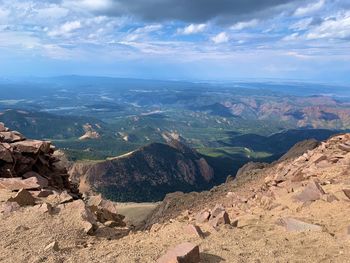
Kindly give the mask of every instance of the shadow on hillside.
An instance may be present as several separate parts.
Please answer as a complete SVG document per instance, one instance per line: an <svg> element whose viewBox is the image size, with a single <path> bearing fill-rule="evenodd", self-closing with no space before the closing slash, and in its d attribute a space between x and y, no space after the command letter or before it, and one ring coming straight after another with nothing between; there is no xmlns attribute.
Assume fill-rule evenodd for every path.
<svg viewBox="0 0 350 263"><path fill-rule="evenodd" d="M200 254L201 258L201 262L203 263L207 262L208 263L216 263L222 262L226 261L222 258L218 256L212 254L206 253L202 253Z"/></svg>
<svg viewBox="0 0 350 263"><path fill-rule="evenodd" d="M128 230L130 229L119 228L101 227L99 227L95 234L95 236L99 238L103 238L109 240L115 240L120 239L128 235L130 231Z"/></svg>

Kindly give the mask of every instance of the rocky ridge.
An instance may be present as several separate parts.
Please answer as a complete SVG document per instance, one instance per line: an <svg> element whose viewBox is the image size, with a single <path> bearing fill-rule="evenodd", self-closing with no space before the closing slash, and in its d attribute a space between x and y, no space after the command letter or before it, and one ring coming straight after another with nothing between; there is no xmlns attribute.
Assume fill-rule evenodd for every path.
<svg viewBox="0 0 350 263"><path fill-rule="evenodd" d="M103 206L107 209L109 205L99 197L90 198L86 205L80 200L56 205L59 211L52 214L46 212L46 206L30 206L18 208L14 201L0 216L1 220L0 231L5 238L0 240L0 261L7 262L116 262L159 262L163 263L178 262L298 262L347 262L350 256L349 246L350 238L350 223L348 218L350 197L350 134L341 134L317 145L304 143L293 149L293 153L272 164L250 164L240 171L239 177L205 192L184 194L179 192L168 195L165 199L150 216L144 230L134 231L121 227L115 227L109 220L109 213L104 214L94 209ZM98 226L93 236L84 234L81 218L89 218L92 214ZM87 207L90 212L80 213L82 208ZM38 213L39 209L45 213ZM103 224L96 221L105 221Z"/></svg>

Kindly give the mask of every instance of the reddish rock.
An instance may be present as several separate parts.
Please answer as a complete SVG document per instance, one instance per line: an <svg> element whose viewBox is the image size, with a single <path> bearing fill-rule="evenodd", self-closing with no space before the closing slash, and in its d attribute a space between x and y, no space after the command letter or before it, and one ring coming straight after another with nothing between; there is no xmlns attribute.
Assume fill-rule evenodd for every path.
<svg viewBox="0 0 350 263"><path fill-rule="evenodd" d="M47 179L35 172L31 171L26 173L22 177L27 179L32 177L37 178L38 182L39 185L43 188L44 188L48 187L49 183Z"/></svg>
<svg viewBox="0 0 350 263"><path fill-rule="evenodd" d="M42 203L44 204L41 204L34 207L36 208L38 212L43 213L53 214L54 210L54 209L51 204L46 203Z"/></svg>
<svg viewBox="0 0 350 263"><path fill-rule="evenodd" d="M339 201L339 199L333 194L326 194L322 196L322 199L325 201L330 203L335 201Z"/></svg>
<svg viewBox="0 0 350 263"><path fill-rule="evenodd" d="M5 132L0 132L0 142L11 143L17 142L20 141L25 140L25 137L23 135L16 131L3 131Z"/></svg>
<svg viewBox="0 0 350 263"><path fill-rule="evenodd" d="M226 211L223 211L214 218L210 218L209 223L214 228L219 226L220 225L227 224L231 224L229 216Z"/></svg>
<svg viewBox="0 0 350 263"><path fill-rule="evenodd" d="M8 202L15 202L19 204L21 206L31 206L35 205L35 199L30 193L30 192L24 189L21 189L15 196L8 199Z"/></svg>
<svg viewBox="0 0 350 263"><path fill-rule="evenodd" d="M4 124L4 123L0 122L0 132L4 132L8 130L6 128Z"/></svg>
<svg viewBox="0 0 350 263"><path fill-rule="evenodd" d="M1 213L8 214L15 211L19 210L20 208L19 204L16 202L5 202L5 203L1 205L0 210Z"/></svg>
<svg viewBox="0 0 350 263"><path fill-rule="evenodd" d="M299 194L294 197L299 201L303 202L314 201L321 199L321 198L325 193L325 192L318 182L312 181L311 181L300 194Z"/></svg>
<svg viewBox="0 0 350 263"><path fill-rule="evenodd" d="M11 145L15 148L14 149L22 153L31 153L36 154L40 151L44 152L45 153L49 152L50 148L50 144L49 142L34 140L24 140L26 141L22 141L14 143Z"/></svg>
<svg viewBox="0 0 350 263"><path fill-rule="evenodd" d="M125 224L123 221L125 217L119 214L118 213L116 208L113 202L106 200L102 199L101 195L97 195L99 196L91 196L88 201L87 205L96 216L99 222L104 223L108 221L113 221L117 222L120 226L125 226Z"/></svg>
<svg viewBox="0 0 350 263"><path fill-rule="evenodd" d="M88 208L82 200L77 200L72 202L64 204L59 205L58 208L65 209L66 209L71 212L69 213L74 213L76 214L71 214L72 218L72 220L79 220L79 223L83 231L88 234L91 235L94 233L97 228L97 225L95 217L91 210Z"/></svg>
<svg viewBox="0 0 350 263"><path fill-rule="evenodd" d="M192 224L185 226L185 232L192 235L202 238L206 237L205 236L203 232L200 227Z"/></svg>
<svg viewBox="0 0 350 263"><path fill-rule="evenodd" d="M343 193L344 193L346 197L350 199L350 189L343 189Z"/></svg>
<svg viewBox="0 0 350 263"><path fill-rule="evenodd" d="M313 231L320 232L322 231L322 227L318 225L311 224L292 218L280 218L282 219L278 220L277 224L282 226L285 227L286 230L290 232L298 232Z"/></svg>
<svg viewBox="0 0 350 263"><path fill-rule="evenodd" d="M39 192L37 196L37 197L41 198L45 198L55 193L52 192L54 191L48 190L43 190Z"/></svg>
<svg viewBox="0 0 350 263"><path fill-rule="evenodd" d="M4 161L8 163L12 163L13 161L13 157L11 151L8 149L2 144L0 144L0 160Z"/></svg>
<svg viewBox="0 0 350 263"><path fill-rule="evenodd" d="M222 204L217 204L211 212L211 214L210 218L214 218L218 216L218 215L224 211L225 211L225 209Z"/></svg>
<svg viewBox="0 0 350 263"><path fill-rule="evenodd" d="M67 191L64 191L60 193L58 197L59 199L59 203L62 204L67 203L73 201L73 197L69 194L68 195Z"/></svg>
<svg viewBox="0 0 350 263"><path fill-rule="evenodd" d="M168 251L167 253L157 260L157 263L199 263L200 261L199 247L196 245L189 243L183 243Z"/></svg>
<svg viewBox="0 0 350 263"><path fill-rule="evenodd" d="M344 150L342 151L350 152L350 145L346 144L340 144L339 147L339 149Z"/></svg>
<svg viewBox="0 0 350 263"><path fill-rule="evenodd" d="M0 178L0 189L5 189L13 191L17 191L21 189L28 189L26 190L35 189L40 189L41 187L39 183L38 184L38 179L34 177L32 177L24 180L21 178Z"/></svg>
<svg viewBox="0 0 350 263"><path fill-rule="evenodd" d="M210 213L208 211L205 210L201 211L201 212L197 214L195 218L197 223L201 224L208 221L210 216Z"/></svg>

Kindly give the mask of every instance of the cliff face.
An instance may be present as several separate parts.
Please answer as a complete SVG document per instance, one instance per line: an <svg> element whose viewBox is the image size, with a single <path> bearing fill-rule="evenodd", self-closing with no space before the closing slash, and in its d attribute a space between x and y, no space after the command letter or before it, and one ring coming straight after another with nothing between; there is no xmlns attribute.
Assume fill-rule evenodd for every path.
<svg viewBox="0 0 350 263"><path fill-rule="evenodd" d="M151 201L160 200L169 192L181 191L185 192L204 189L209 187L214 175L213 169L207 163L205 159L200 157L196 152L183 144L178 142L174 142L169 144L154 143L141 148L129 154L94 164L88 163L77 163L70 169L71 178L78 180L84 185L90 185L92 191L100 192L105 196L113 200L120 201Z"/></svg>

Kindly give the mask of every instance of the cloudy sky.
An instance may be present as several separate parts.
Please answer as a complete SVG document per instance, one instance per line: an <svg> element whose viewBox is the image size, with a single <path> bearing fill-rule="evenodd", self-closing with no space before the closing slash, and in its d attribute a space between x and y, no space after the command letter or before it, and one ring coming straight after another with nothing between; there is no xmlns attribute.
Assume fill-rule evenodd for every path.
<svg viewBox="0 0 350 263"><path fill-rule="evenodd" d="M44 76L74 74L166 79L210 80L263 79L270 78L304 80L326 82L350 82L350 0L47 0L0 0L0 71L2 76Z"/></svg>

